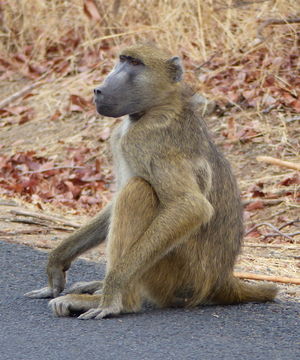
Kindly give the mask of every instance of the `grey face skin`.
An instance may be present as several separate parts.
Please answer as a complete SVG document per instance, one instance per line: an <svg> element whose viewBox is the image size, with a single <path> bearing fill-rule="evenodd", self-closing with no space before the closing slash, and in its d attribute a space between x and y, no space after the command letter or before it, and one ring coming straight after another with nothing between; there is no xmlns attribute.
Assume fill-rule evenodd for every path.
<svg viewBox="0 0 300 360"><path fill-rule="evenodd" d="M140 85L143 75L147 71L146 67L141 60L130 57L129 56L121 55L120 60L116 65L112 71L107 77L102 85L94 89L94 96L97 112L102 115L112 117L120 117L124 115L136 113L142 111L145 105L139 95L139 91Z"/></svg>
<svg viewBox="0 0 300 360"><path fill-rule="evenodd" d="M124 55L120 55L119 61L114 68L101 85L94 90L94 99L98 113L104 116L113 117L120 117L128 114L132 119L139 118L141 114L145 112L150 108L157 106L163 105L170 94L168 90L168 84L181 81L183 70L179 57L174 57L166 61L167 74L168 79L165 78L165 74L157 74L139 59Z"/></svg>

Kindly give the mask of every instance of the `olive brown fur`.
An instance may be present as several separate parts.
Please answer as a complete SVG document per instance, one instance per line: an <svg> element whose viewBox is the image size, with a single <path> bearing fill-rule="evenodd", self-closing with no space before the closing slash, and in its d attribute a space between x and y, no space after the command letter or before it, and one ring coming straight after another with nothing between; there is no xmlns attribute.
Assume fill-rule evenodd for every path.
<svg viewBox="0 0 300 360"><path fill-rule="evenodd" d="M184 85L181 81L183 70L179 57L170 58L165 52L148 45L136 45L121 51L120 60L101 86L95 89L95 103L99 114L113 117L126 116L113 133L111 141L118 190L113 200L87 225L67 238L50 254L47 268L49 283L47 287L27 293L31 297L54 297L49 306L57 316L67 316L75 312L81 312L80 319L100 318L121 313L138 311L146 299L160 307L181 306L196 306L202 304L233 304L253 301L262 302L273 300L278 290L272 285L247 283L233 276L233 268L241 247L243 235L242 209L236 181L228 162L211 140L204 120L200 118L192 98L186 94ZM92 282L74 284L66 296L58 296L65 286L66 279L65 275L75 257L107 240L107 266L105 279Z"/></svg>

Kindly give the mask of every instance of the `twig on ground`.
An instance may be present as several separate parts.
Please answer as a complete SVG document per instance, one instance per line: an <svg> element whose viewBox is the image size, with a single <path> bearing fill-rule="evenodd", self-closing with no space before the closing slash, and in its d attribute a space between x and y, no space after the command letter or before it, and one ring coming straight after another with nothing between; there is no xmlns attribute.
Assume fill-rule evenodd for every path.
<svg viewBox="0 0 300 360"><path fill-rule="evenodd" d="M0 206L18 206L18 205L15 201L11 200L0 200Z"/></svg>
<svg viewBox="0 0 300 360"><path fill-rule="evenodd" d="M28 171L21 174L23 175L32 174L41 173L49 171L65 169L85 169L85 167L81 166L57 166L55 167L44 169L32 171Z"/></svg>
<svg viewBox="0 0 300 360"><path fill-rule="evenodd" d="M41 240L39 241L34 241L33 243L32 239L20 241L19 239L8 237L6 237L5 240L6 242L14 244L21 244L35 248L52 249L54 246L55 242L53 243L53 247L52 244L48 241L46 242Z"/></svg>
<svg viewBox="0 0 300 360"><path fill-rule="evenodd" d="M262 114L267 114L269 113L274 109L278 107L278 104L273 104L266 108L261 111Z"/></svg>
<svg viewBox="0 0 300 360"><path fill-rule="evenodd" d="M286 123L290 123L296 121L300 121L300 116L295 116L286 120L285 121Z"/></svg>
<svg viewBox="0 0 300 360"><path fill-rule="evenodd" d="M29 219L23 219L17 218L19 219L6 219L9 220L11 222L22 223L32 225L30 224L42 226L43 227L49 229L49 231L56 230L69 232L74 230L62 226L56 225L49 226L49 225L43 222Z"/></svg>
<svg viewBox="0 0 300 360"><path fill-rule="evenodd" d="M288 250L300 250L300 246L298 245L294 245L276 244L268 244L252 243L248 243L246 242L242 245L245 247L252 247L269 248L279 249Z"/></svg>
<svg viewBox="0 0 300 360"><path fill-rule="evenodd" d="M289 262L294 263L294 260L296 260L300 259L300 256L292 254L293 255L290 255L275 253L272 250L272 254L260 254L262 253L255 254L255 259L261 258L260 259L261 262L269 261L269 259L273 260L277 259L285 262L285 263ZM248 257L246 254L245 258L246 260L253 261L253 254L251 257L250 253Z"/></svg>
<svg viewBox="0 0 300 360"><path fill-rule="evenodd" d="M221 146L227 144L244 144L252 140L253 139L260 137L262 137L266 134L262 133L260 133L258 134L246 137L236 138L216 141L216 145Z"/></svg>
<svg viewBox="0 0 300 360"><path fill-rule="evenodd" d="M238 8L246 6L250 6L255 4L262 3L270 1L271 0L264 0L246 1L240 0L242 1L237 1L237 2L231 5L227 6L220 6L219 8L215 8L216 11L230 9Z"/></svg>
<svg viewBox="0 0 300 360"><path fill-rule="evenodd" d="M267 237L272 237L283 236L279 233L269 233L264 235L264 239L269 238ZM300 232L293 232L295 233L284 234L285 237L293 237L299 235L300 235Z"/></svg>
<svg viewBox="0 0 300 360"><path fill-rule="evenodd" d="M267 200L270 196L271 198L275 196L278 197L282 197L287 196L294 193L297 193L297 189L298 190L293 184L292 186L288 186L283 189L274 189L271 191L265 194L265 198L267 198Z"/></svg>
<svg viewBox="0 0 300 360"><path fill-rule="evenodd" d="M37 79L37 81L31 84L24 87L24 88L17 92L0 101L0 108L4 108L5 107L16 100L22 97L28 93L32 90L44 84L45 83L40 81L47 77L48 76L50 72L46 72L46 73L41 76L41 77Z"/></svg>
<svg viewBox="0 0 300 360"><path fill-rule="evenodd" d="M45 234L50 232L51 230L52 229L47 229L43 228L43 229L38 228L35 228L31 229L15 231L0 231L0 235L3 236L7 236L24 235L33 235L42 233Z"/></svg>
<svg viewBox="0 0 300 360"><path fill-rule="evenodd" d="M268 220L273 219L282 214L286 213L286 210L284 209L282 210L280 210L275 212L271 214L269 215L271 216L266 217L265 220Z"/></svg>
<svg viewBox="0 0 300 360"><path fill-rule="evenodd" d="M11 222L12 222L28 224L32 224L41 226L46 227L48 227L48 225L43 222L35 220L29 219L6 219Z"/></svg>
<svg viewBox="0 0 300 360"><path fill-rule="evenodd" d="M266 37L262 34L264 29L268 26L271 25L282 25L291 24L300 23L300 18L298 17L294 18L289 18L284 20L282 19L268 19L262 22L259 26L257 30L257 33L256 38L261 42L265 41Z"/></svg>
<svg viewBox="0 0 300 360"><path fill-rule="evenodd" d="M268 156L259 156L255 159L260 162L264 162L282 167L300 171L300 164L294 163L288 161L284 161L279 159Z"/></svg>
<svg viewBox="0 0 300 360"><path fill-rule="evenodd" d="M279 227L279 230L281 230L286 227L292 225L294 225L296 223L300 223L300 219L297 219L290 221L284 224Z"/></svg>
<svg viewBox="0 0 300 360"><path fill-rule="evenodd" d="M212 59L218 55L219 55L219 52L214 53L212 56L210 56L208 60L205 61L195 68L194 71L196 72L200 70L211 62Z"/></svg>
<svg viewBox="0 0 300 360"><path fill-rule="evenodd" d="M262 226L267 226L271 228L273 230L278 234L281 236L286 238L292 241L294 241L294 239L287 234L282 233L280 230L273 225L269 223L265 222L263 222L255 225L246 232L245 235L246 236L252 232L253 231Z"/></svg>
<svg viewBox="0 0 300 360"><path fill-rule="evenodd" d="M266 206L272 206L277 205L283 202L285 200L281 199L258 199ZM245 206L249 205L250 204L258 201L257 197L256 199L251 199L242 201L242 205Z"/></svg>
<svg viewBox="0 0 300 360"><path fill-rule="evenodd" d="M58 222L65 226L73 227L74 228L78 228L81 226L80 224L68 221L62 218L57 218L53 216L49 215L41 214L32 212L17 210L10 210L10 213L15 214L13 215L26 216L31 217L43 220L46 220L54 222Z"/></svg>
<svg viewBox="0 0 300 360"><path fill-rule="evenodd" d="M235 272L234 275L239 278L244 279L259 280L263 281L267 281L283 283L287 283L300 285L300 279L298 278L291 278L279 276L272 276L255 274L243 272Z"/></svg>

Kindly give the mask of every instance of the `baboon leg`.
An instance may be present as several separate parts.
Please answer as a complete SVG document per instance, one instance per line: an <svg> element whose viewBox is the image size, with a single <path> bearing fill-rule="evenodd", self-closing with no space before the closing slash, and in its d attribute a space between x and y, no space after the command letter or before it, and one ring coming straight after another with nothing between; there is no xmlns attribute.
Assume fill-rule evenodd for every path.
<svg viewBox="0 0 300 360"><path fill-rule="evenodd" d="M122 295L122 311L123 313L127 313L138 312L141 308L142 303L141 290L139 284L134 284L128 288Z"/></svg>
<svg viewBox="0 0 300 360"><path fill-rule="evenodd" d="M139 177L133 177L122 190L115 201L111 223L110 231L108 237L107 253L108 259L107 272L116 265L117 262L130 250L131 246L137 242L153 221L157 214L159 201L151 185L141 178Z"/></svg>
<svg viewBox="0 0 300 360"><path fill-rule="evenodd" d="M134 176L122 190L117 198L114 206L110 232L109 237L107 251L108 257L107 272L114 268L118 261L130 251L132 245L136 243L148 228L157 214L159 201L152 187L145 181L141 178ZM141 306L141 285L138 279L132 281L127 289L122 294L123 312L134 312L139 310Z"/></svg>
<svg viewBox="0 0 300 360"><path fill-rule="evenodd" d="M159 261L142 276L142 283L147 296L152 302L160 307L183 307L187 305L187 301L192 295L192 291L191 286L189 289L185 281L185 270L189 265L185 263L185 259L179 255L180 250L174 250Z"/></svg>

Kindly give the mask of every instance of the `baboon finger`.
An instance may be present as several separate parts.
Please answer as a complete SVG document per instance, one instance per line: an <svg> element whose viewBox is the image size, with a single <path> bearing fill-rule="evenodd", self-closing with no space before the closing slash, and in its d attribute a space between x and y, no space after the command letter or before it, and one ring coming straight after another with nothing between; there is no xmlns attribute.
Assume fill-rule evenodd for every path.
<svg viewBox="0 0 300 360"><path fill-rule="evenodd" d="M53 293L53 289L50 287L45 287L40 289L39 289L28 292L24 294L24 296L32 298L50 298L54 297Z"/></svg>

